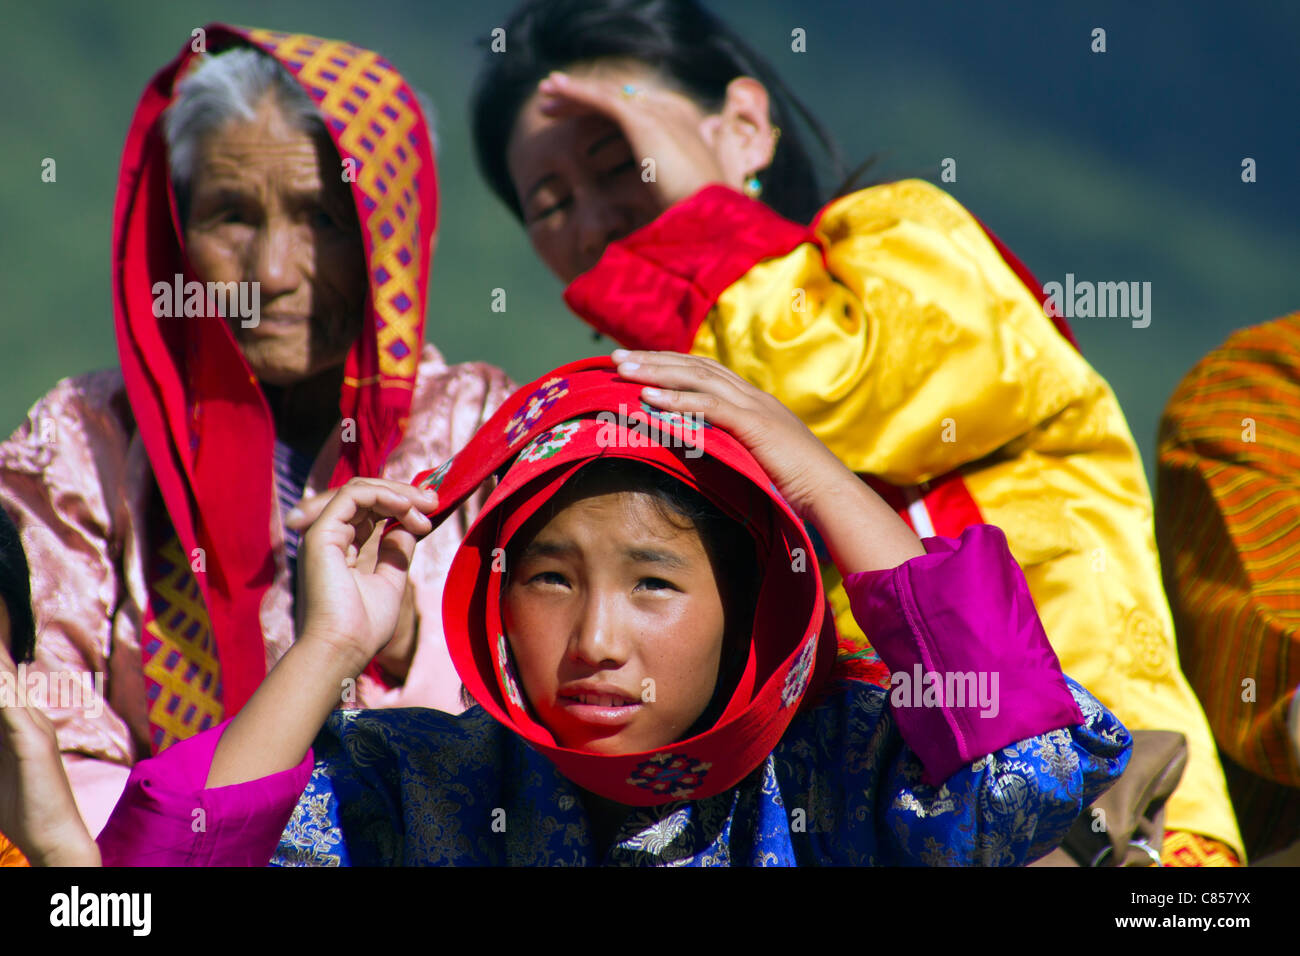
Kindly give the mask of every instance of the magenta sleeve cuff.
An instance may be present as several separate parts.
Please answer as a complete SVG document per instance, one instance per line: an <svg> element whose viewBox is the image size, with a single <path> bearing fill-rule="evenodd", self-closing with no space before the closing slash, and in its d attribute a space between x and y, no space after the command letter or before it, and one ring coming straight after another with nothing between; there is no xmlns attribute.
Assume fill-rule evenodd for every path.
<svg viewBox="0 0 1300 956"><path fill-rule="evenodd" d="M854 616L891 673L890 705L904 740L923 762L926 783L938 785L961 767L1012 743L1083 722L1083 717L1068 688L1056 656L1047 639L1020 568L1010 554L1003 531L989 524L968 527L958 540L938 537L923 540L927 553L890 570L854 573L844 579Z"/></svg>
<svg viewBox="0 0 1300 956"><path fill-rule="evenodd" d="M158 756L137 763L132 769L127 786L98 841L105 866L265 866L272 857L284 828L312 772L313 757L311 752L294 768L246 783L210 789L205 786L215 751L227 722L174 745Z"/></svg>

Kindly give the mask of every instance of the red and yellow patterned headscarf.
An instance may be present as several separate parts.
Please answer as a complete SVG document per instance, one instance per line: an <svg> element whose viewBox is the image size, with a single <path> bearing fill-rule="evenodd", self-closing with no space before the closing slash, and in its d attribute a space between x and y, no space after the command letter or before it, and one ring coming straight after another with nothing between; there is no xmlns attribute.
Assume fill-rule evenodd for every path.
<svg viewBox="0 0 1300 956"><path fill-rule="evenodd" d="M271 548L273 420L260 388L225 322L217 316L179 320L154 316L152 286L180 274L196 280L186 259L160 120L202 45L213 54L237 45L257 47L274 57L298 82L316 105L342 161L356 167L352 191L363 239L370 287L362 331L347 357L339 413L356 424L355 441L343 441L331 486L358 475L375 476L405 430L424 333L427 286L437 211L436 173L430 135L416 97L402 77L384 57L351 44L308 36L212 24L152 79L139 102L126 140L114 215L113 286L117 341L127 394L173 529L151 576L166 587L151 589L164 603L153 607L143 640L154 751L239 710L266 674L259 613L276 568ZM205 570L191 576L188 557L203 548Z"/></svg>

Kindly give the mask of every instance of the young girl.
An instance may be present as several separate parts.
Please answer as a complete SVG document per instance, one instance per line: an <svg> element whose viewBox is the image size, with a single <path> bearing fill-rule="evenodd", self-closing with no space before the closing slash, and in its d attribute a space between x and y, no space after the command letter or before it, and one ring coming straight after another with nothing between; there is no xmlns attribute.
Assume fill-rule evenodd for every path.
<svg viewBox="0 0 1300 956"><path fill-rule="evenodd" d="M825 205L797 124L802 119L826 146L831 142L767 64L692 0L540 0L523 4L506 25L507 51L486 56L472 110L478 162L493 190L522 222L538 255L567 286L565 301L592 327L630 348L674 350L714 358L786 404L853 471L862 474L920 535L956 535L985 521L1004 530L1062 663L1132 727L1181 730L1189 740L1188 770L1168 805L1166 862L1231 861L1241 843L1205 717L1181 672L1152 533L1150 497L1134 443L1111 389L1079 354L1063 321L1049 316L1042 291L1023 266L952 197L920 180L884 183ZM822 566L840 632L870 654L833 565Z"/></svg>
<svg viewBox="0 0 1300 956"><path fill-rule="evenodd" d="M1001 532L985 525L923 543L777 401L707 359L640 354L615 369L603 358L573 363L515 393L457 457L408 486L370 478L346 484L307 534L304 550L306 620L299 639L236 718L135 766L126 794L99 840L105 864L157 863L554 864L1020 864L1046 853L1127 764L1131 738L1087 692L1063 677ZM393 632L415 541L497 470L501 479L454 559L443 604L453 660L477 706L458 717L427 710L333 711L371 655ZM843 670L804 520L816 525L844 576L855 614L894 674L892 691ZM387 519L394 520L373 568L357 567L356 544Z"/></svg>

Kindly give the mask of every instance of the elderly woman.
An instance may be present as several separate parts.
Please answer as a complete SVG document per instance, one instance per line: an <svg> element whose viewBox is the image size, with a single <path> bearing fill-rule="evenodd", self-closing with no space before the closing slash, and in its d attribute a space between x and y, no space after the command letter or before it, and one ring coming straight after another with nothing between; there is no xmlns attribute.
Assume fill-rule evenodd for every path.
<svg viewBox="0 0 1300 956"><path fill-rule="evenodd" d="M406 480L428 462L450 458L512 389L502 371L479 363L448 367L434 347L422 342L436 203L435 167L428 127L412 90L384 58L344 42L214 25L157 74L144 92L127 138L116 204L113 255L114 304L120 367L63 381L33 407L27 422L0 449L0 495L10 503L30 559L38 638L35 670L90 688L102 673L102 694L47 702L78 803L92 833L99 830L120 793L132 763L235 714L294 639L294 576L298 534L334 488L356 475ZM478 501L416 551L403 625L392 643L340 700L360 706L422 705L460 711L459 689L441 631L440 598L447 565Z"/></svg>

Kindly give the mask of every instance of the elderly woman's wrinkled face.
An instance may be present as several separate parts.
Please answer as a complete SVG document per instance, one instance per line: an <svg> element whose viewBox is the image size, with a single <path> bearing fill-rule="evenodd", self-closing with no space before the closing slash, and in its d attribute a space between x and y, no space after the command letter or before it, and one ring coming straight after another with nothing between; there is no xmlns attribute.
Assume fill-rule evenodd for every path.
<svg viewBox="0 0 1300 956"><path fill-rule="evenodd" d="M230 319L231 329L258 380L273 385L290 385L342 363L361 329L368 286L362 240L352 200L333 145L297 128L285 117L272 95L264 98L252 120L233 119L205 138L197 157L185 233L188 256L201 282L259 282L260 321L246 329L238 317Z"/></svg>

